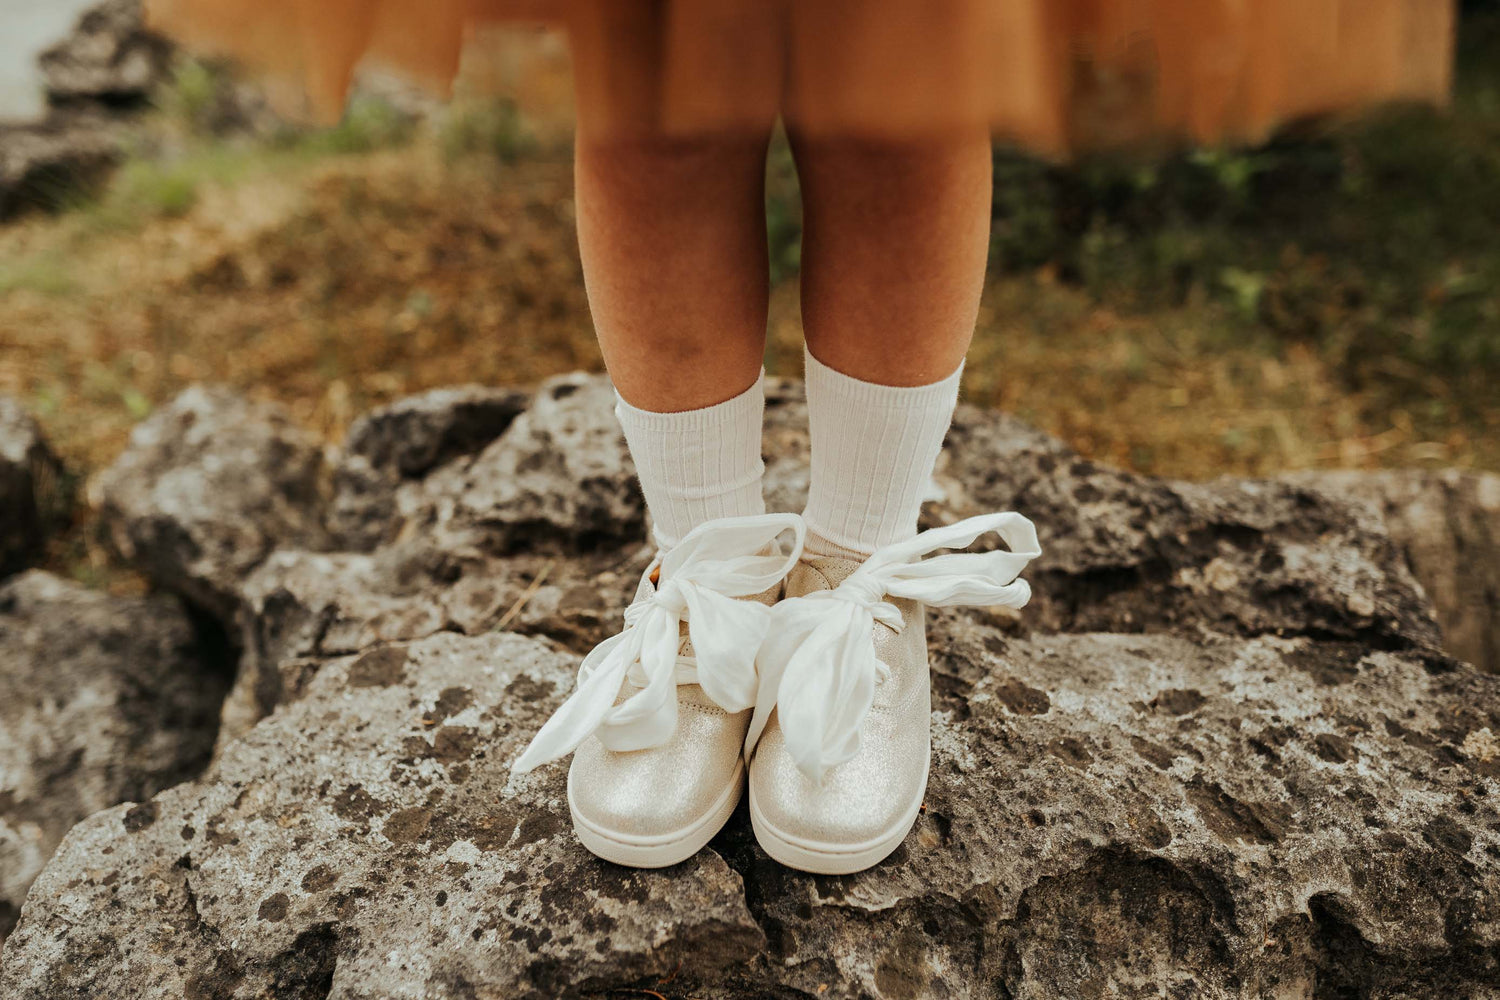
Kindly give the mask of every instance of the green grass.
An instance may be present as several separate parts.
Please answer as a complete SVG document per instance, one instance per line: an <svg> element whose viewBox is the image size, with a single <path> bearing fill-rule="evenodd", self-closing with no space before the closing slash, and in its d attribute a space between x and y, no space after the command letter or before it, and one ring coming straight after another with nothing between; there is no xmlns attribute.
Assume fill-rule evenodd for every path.
<svg viewBox="0 0 1500 1000"><path fill-rule="evenodd" d="M300 154L314 156L361 154L403 145L410 141L415 131L415 120L386 101L375 97L356 97L350 101L343 117L337 125L326 129L293 132L285 144Z"/></svg>
<svg viewBox="0 0 1500 1000"><path fill-rule="evenodd" d="M18 260L0 260L0 296L16 291L28 291L48 296L61 297L74 293L79 287L72 264L60 254L49 253L32 255Z"/></svg>
<svg viewBox="0 0 1500 1000"><path fill-rule="evenodd" d="M128 160L114 175L106 190L93 203L84 205L83 210L101 227L111 229L132 229L153 218L173 218L185 215L197 202L200 184L211 179L230 180L237 175L238 158L218 150L199 152L174 161Z"/></svg>
<svg viewBox="0 0 1500 1000"><path fill-rule="evenodd" d="M252 176L308 164L330 156L360 154L405 143L409 137L409 125L384 106L372 101L370 106L355 103L342 123L331 129L285 137L270 142L191 139L171 155L142 153L125 159L99 194L81 193L74 206L103 228L128 231L154 219L181 217L191 211L206 185L230 186Z"/></svg>

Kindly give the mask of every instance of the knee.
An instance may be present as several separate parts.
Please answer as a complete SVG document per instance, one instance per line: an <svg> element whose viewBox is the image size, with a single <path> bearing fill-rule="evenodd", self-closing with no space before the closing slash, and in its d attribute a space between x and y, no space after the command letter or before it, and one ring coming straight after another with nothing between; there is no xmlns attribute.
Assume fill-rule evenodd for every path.
<svg viewBox="0 0 1500 1000"><path fill-rule="evenodd" d="M763 172L767 139L739 133L667 134L655 131L631 130L578 136L576 152L580 167L601 178L622 177L659 186L680 186L685 193L707 181L740 175L748 170L758 174Z"/></svg>

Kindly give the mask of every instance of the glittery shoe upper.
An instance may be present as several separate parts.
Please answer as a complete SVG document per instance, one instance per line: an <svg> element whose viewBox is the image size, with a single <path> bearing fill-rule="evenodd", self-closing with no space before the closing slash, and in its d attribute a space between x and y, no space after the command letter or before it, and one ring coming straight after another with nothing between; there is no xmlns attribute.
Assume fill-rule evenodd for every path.
<svg viewBox="0 0 1500 1000"><path fill-rule="evenodd" d="M879 549L863 562L841 568L837 585L813 588L778 603L757 661L760 685L746 750L751 754L774 709L779 716L789 752L806 775L819 780L828 769L852 758L860 747L862 726L873 703L877 686L887 679L895 665L883 661L874 646L877 623L896 633L905 629L904 617L893 598L940 606L975 605L1021 607L1029 600L1030 588L1018 574L1040 551L1033 524L1017 513L999 513L970 518ZM955 552L920 558L938 550L964 548L991 531L1003 537L1010 549L984 552Z"/></svg>
<svg viewBox="0 0 1500 1000"><path fill-rule="evenodd" d="M1040 551L1033 525L1018 514L978 516L880 549L863 562L810 558L789 574L785 598L773 609L771 624L759 656L760 691L747 738L751 816L762 846L774 857L809 871L844 874L872 864L893 850L913 822L924 791L930 752L930 692L924 604L951 606L965 604L1023 606L1031 591L1019 573ZM921 557L942 549L966 547L988 531L1001 535L1009 550Z"/></svg>
<svg viewBox="0 0 1500 1000"><path fill-rule="evenodd" d="M851 757L830 767L819 780L802 771L789 749L780 716L772 714L755 747L750 776L752 795L766 820L789 836L813 842L852 845L876 839L900 819L908 803L923 796L929 751L930 692L924 609L914 601L898 600L892 603L899 613L898 631L882 621L871 626L875 651L890 673L875 686L870 708L863 719L860 745ZM857 569L860 563L834 559L811 559L798 566L787 578L787 598L831 590Z"/></svg>

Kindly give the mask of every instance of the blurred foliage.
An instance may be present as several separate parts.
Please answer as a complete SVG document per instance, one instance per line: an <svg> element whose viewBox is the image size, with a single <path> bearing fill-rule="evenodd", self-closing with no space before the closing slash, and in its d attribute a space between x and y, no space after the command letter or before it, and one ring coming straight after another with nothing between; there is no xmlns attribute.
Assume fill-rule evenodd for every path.
<svg viewBox="0 0 1500 1000"><path fill-rule="evenodd" d="M784 134L778 131L768 154L766 189L767 220L770 273L773 284L782 282L796 275L801 267L801 200L794 159Z"/></svg>
<svg viewBox="0 0 1500 1000"><path fill-rule="evenodd" d="M512 164L536 151L538 144L515 102L507 99L465 101L448 109L438 129L438 143L449 160L472 155L490 155L503 164Z"/></svg>
<svg viewBox="0 0 1500 1000"><path fill-rule="evenodd" d="M224 67L193 58L183 57L174 62L169 80L156 91L155 104L166 117L180 123L191 131L212 134L222 130L221 109L227 96L226 91L232 84L229 76Z"/></svg>
<svg viewBox="0 0 1500 1000"><path fill-rule="evenodd" d="M182 217L194 208L202 187L230 185L252 176L341 155L358 155L407 145L419 130L416 117L377 95L355 95L338 124L325 129L292 124L272 114L259 90L247 85L223 64L183 57L177 60L168 79L153 93L150 113L138 123L120 161L107 171L90 162L70 171L59 169L30 184L20 201L35 210L81 214L91 225L104 230L131 231L154 219ZM54 280L47 267L7 267L0 263L0 288L17 287L64 292L70 282Z"/></svg>
<svg viewBox="0 0 1500 1000"><path fill-rule="evenodd" d="M18 290L31 291L48 296L60 296L70 294L77 290L78 284L72 269L61 253L51 252L0 260L0 296Z"/></svg>
<svg viewBox="0 0 1500 1000"><path fill-rule="evenodd" d="M1206 299L1224 304L1239 323L1228 328L1231 336L1269 335L1280 341L1316 344L1330 356L1352 386L1403 383L1439 375L1467 394L1487 392L1500 367L1500 15L1471 16L1462 33L1458 84L1452 109L1393 108L1353 122L1301 127L1255 150L1197 150L1147 162L1102 157L1064 168L1001 149L995 156L993 264L1006 273L1046 268L1116 308L1150 310Z"/></svg>
<svg viewBox="0 0 1500 1000"><path fill-rule="evenodd" d="M145 160L130 160L119 170L107 194L102 197L95 208L101 224L118 228L131 228L148 218L179 218L191 210L197 201L199 184L205 177L222 174L222 159L197 157L162 163Z"/></svg>
<svg viewBox="0 0 1500 1000"><path fill-rule="evenodd" d="M416 122L413 116L403 112L382 97L356 94L349 102L342 119L333 128L293 133L283 140L288 146L304 154L317 155L366 153L402 145L410 141L416 131Z"/></svg>

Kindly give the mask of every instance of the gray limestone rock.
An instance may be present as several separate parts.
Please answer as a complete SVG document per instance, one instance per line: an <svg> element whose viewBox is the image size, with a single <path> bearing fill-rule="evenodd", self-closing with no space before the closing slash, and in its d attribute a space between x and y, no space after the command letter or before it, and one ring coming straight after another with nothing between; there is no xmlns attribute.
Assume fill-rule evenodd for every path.
<svg viewBox="0 0 1500 1000"><path fill-rule="evenodd" d="M487 547L497 552L528 551L580 552L605 546L637 544L643 536L645 512L621 429L613 413L614 391L605 377L574 374L546 380L538 389L529 408L464 471L455 495L442 496L437 509L439 523L474 527L484 534Z"/></svg>
<svg viewBox="0 0 1500 1000"><path fill-rule="evenodd" d="M208 760L228 679L227 667L199 639L179 604L172 598L114 598L34 570L0 586L0 938L7 932L32 880L70 827L90 814L124 801L143 799L196 773Z"/></svg>
<svg viewBox="0 0 1500 1000"><path fill-rule="evenodd" d="M1132 632L1203 628L1238 635L1311 635L1355 641L1373 648L1438 648L1440 635L1429 605L1379 518L1313 489L1277 481L1226 479L1200 484L1160 480L1124 472L1081 459L1060 443L1009 417L964 407L957 413L937 479L947 496L929 512L943 519L985 510L1020 510L1037 522L1044 555L1029 575L1038 594L1023 618L1029 627L1048 630Z"/></svg>
<svg viewBox="0 0 1500 1000"><path fill-rule="evenodd" d="M37 206L57 207L61 193L87 189L97 183L125 154L130 140L128 123L132 107L140 104L166 73L168 46L143 28L140 0L106 0L85 11L71 32L38 57L36 71L49 103L42 115L30 120L0 124L0 219L20 209Z"/></svg>
<svg viewBox="0 0 1500 1000"><path fill-rule="evenodd" d="M579 653L611 631L648 554L641 506L603 378L570 375L546 383L496 437L400 463L400 436L441 440L447 421L435 396L400 409L351 438L327 509L362 510L367 534L336 535L327 552L276 527L258 557L209 574L169 547L161 579L218 579L246 653L216 765L204 777L81 822L36 881L0 964L0 994L8 998L221 997L409 998L646 995L729 998L1497 997L1500 969L1500 680L1446 654L1411 551L1378 510L1304 482L1169 483L1100 467L1007 416L960 408L925 519L936 524L992 509L1019 509L1038 522L1045 554L1031 573L1036 599L1020 616L982 608L931 613L934 761L924 812L902 848L875 869L847 878L810 877L779 867L758 849L742 812L696 859L666 872L631 872L590 858L570 834L562 765L515 778L507 764L569 688ZM766 445L771 508L798 510L806 489L806 415L795 383L770 385ZM210 452L146 443L155 483L196 476Z"/></svg>
<svg viewBox="0 0 1500 1000"><path fill-rule="evenodd" d="M366 552L382 544L420 539L425 546L461 557L546 552L566 557L639 544L644 535L644 510L623 436L612 410L614 392L606 377L576 373L543 381L524 410L521 394L467 388L429 393L375 412L355 423L346 452L336 464L332 502L336 538L348 548Z"/></svg>
<svg viewBox="0 0 1500 1000"><path fill-rule="evenodd" d="M399 529L395 493L402 480L421 477L446 461L476 453L502 434L526 407L530 395L522 391L470 385L434 390L398 401L358 418L351 427L345 447L334 467L334 495L329 514L330 528L341 548L365 552L390 539Z"/></svg>
<svg viewBox="0 0 1500 1000"><path fill-rule="evenodd" d="M444 631L475 635L498 629L550 637L580 655L618 629L620 612L632 594L650 553L641 548L633 558L613 552L569 558L522 554L502 559L473 554L464 560L417 543L397 543L371 553L276 552L248 578L242 590L245 607L240 618L243 651L240 676L221 739L235 738L278 704L296 697L323 660L384 643L413 641Z"/></svg>
<svg viewBox="0 0 1500 1000"><path fill-rule="evenodd" d="M347 453L363 456L377 469L390 470L402 477L418 477L453 457L474 454L504 433L518 415L526 410L530 395L520 390L469 385L433 390L401 400L363 415L351 425L346 444Z"/></svg>
<svg viewBox="0 0 1500 1000"><path fill-rule="evenodd" d="M169 47L163 39L147 31L144 24L141 0L106 0L83 13L73 33L41 55L39 63L45 87L54 100L101 99L143 99L166 74Z"/></svg>
<svg viewBox="0 0 1500 1000"><path fill-rule="evenodd" d="M322 520L322 454L320 446L276 406L248 401L227 389L199 386L188 389L137 427L125 452L94 482L90 497L98 510L100 529L115 550L156 584L177 593L227 623L233 623L239 604L239 587L244 578L277 547L321 548L326 543Z"/></svg>
<svg viewBox="0 0 1500 1000"><path fill-rule="evenodd" d="M877 868L850 878L810 877L785 870L764 855L743 826L733 826L718 848L745 879L751 911L768 935L768 952L719 987L725 996L754 996L756 982L774 982L800 996L871 997L1477 997L1500 981L1500 744L1500 682L1466 667L1337 642L1259 637L1087 634L1007 638L990 627L950 619L935 629L934 761L923 813L901 850Z"/></svg>
<svg viewBox="0 0 1500 1000"><path fill-rule="evenodd" d="M506 767L568 686L575 661L537 640L500 633L384 645L324 663L294 700L229 747L213 773L140 805L102 812L76 827L34 888L5 954L0 993L9 997L319 996L332 998L569 996L632 986L674 996L766 997L1477 996L1500 975L1499 680L1453 662L1308 638L1094 634L1008 637L997 628L954 617L935 621L934 765L924 812L902 849L873 870L843 879L801 875L774 864L755 846L742 813L705 853L667 872L632 872L589 858L569 832L561 765L518 779Z"/></svg>
<svg viewBox="0 0 1500 1000"><path fill-rule="evenodd" d="M1325 472L1301 474L1287 478L1337 497L1370 504L1378 512L1431 601L1442 629L1444 649L1488 672L1500 673L1500 476L1458 471L1393 470L1376 472Z"/></svg>
<svg viewBox="0 0 1500 1000"><path fill-rule="evenodd" d="M1375 513L1303 484L1277 481L1227 479L1201 484L1152 479L1084 460L1061 442L1005 414L960 405L935 476L936 500L924 509L924 527L995 510L1018 510L1036 522L1044 556L1027 572L1036 596L1014 626L1030 630L1137 632L1208 629L1242 635L1314 634L1360 641L1378 647L1437 649L1440 634L1429 606L1407 568L1404 555ZM806 410L798 383L780 379L769 386L767 405L767 497L771 509L801 510L807 492Z"/></svg>
<svg viewBox="0 0 1500 1000"><path fill-rule="evenodd" d="M442 634L410 645L386 645L324 665L303 696L230 746L204 781L179 786L146 803L102 812L76 827L34 890L5 954L0 994L16 1000L31 997L361 997L554 997L670 973L686 964L704 972L746 962L764 946L761 929L750 917L739 876L711 851L665 872L636 872L596 862L572 837L565 800L563 767L512 777L508 764L570 683L574 661L537 640L504 633L470 638Z"/></svg>
<svg viewBox="0 0 1500 1000"><path fill-rule="evenodd" d="M26 208L54 205L58 190L85 188L102 177L123 156L127 132L115 116L95 108L56 108L41 122L16 125L0 125L0 220Z"/></svg>

